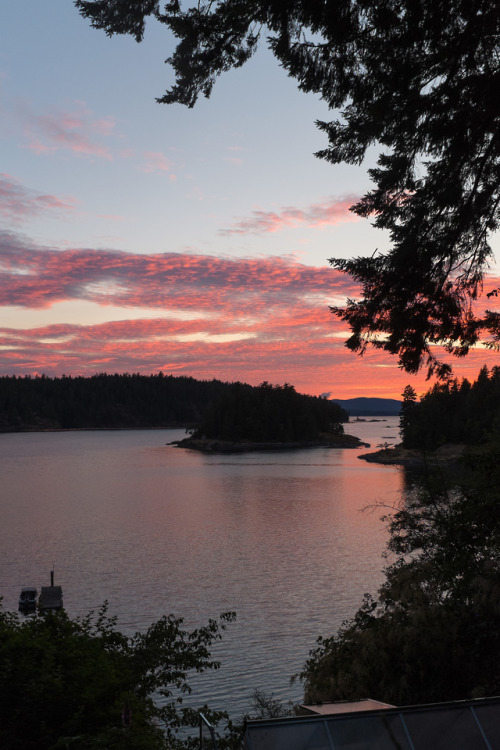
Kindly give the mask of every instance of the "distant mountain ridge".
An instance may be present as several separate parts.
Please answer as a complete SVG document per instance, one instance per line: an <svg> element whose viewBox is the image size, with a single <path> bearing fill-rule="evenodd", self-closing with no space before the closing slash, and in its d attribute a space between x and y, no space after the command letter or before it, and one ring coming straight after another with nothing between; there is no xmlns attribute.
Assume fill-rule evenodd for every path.
<svg viewBox="0 0 500 750"><path fill-rule="evenodd" d="M400 400L371 397L357 397L359 398L345 399L344 400L333 398L331 400L337 403L348 412L350 416L398 416L400 412L402 402Z"/></svg>

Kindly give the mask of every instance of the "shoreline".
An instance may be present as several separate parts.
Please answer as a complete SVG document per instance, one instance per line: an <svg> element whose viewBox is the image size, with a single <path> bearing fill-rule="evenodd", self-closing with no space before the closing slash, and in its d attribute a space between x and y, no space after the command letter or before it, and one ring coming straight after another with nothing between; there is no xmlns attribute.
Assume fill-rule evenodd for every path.
<svg viewBox="0 0 500 750"><path fill-rule="evenodd" d="M360 455L357 457L370 463L376 463L385 465L400 466L411 469L422 469L428 467L438 467L451 466L455 464L459 464L465 452L467 446L463 444L445 444L434 451L428 452L417 449L407 449L399 445L389 448L384 448L374 452Z"/></svg>
<svg viewBox="0 0 500 750"><path fill-rule="evenodd" d="M175 424L176 425L156 426L134 426L112 427L71 427L67 428L59 427L41 427L39 428L33 427L25 429L0 429L0 434L19 434L36 433L69 432L100 431L137 431L180 430L185 430L187 426Z"/></svg>
<svg viewBox="0 0 500 750"><path fill-rule="evenodd" d="M230 441L213 438L195 438L189 437L167 444L205 453L238 453L268 451L283 451L316 448L357 448L370 447L370 444L362 441L357 437L349 435L331 436L312 441L294 441L286 442L268 441L264 442L246 441Z"/></svg>

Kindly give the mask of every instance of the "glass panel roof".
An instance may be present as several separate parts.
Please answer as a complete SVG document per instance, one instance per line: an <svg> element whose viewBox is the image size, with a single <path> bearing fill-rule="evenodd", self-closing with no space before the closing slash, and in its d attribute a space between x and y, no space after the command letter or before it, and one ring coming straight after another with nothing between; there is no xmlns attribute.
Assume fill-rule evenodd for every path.
<svg viewBox="0 0 500 750"><path fill-rule="evenodd" d="M251 743L246 745L253 750L332 750L324 721L315 721L304 723L294 722L287 725L253 727L251 731Z"/></svg>
<svg viewBox="0 0 500 750"><path fill-rule="evenodd" d="M500 748L500 706L498 703L491 705L474 706L473 711L476 715L479 722L490 744L491 748Z"/></svg>
<svg viewBox="0 0 500 750"><path fill-rule="evenodd" d="M391 708L353 713L299 716L287 719L261 720L248 721L243 746L248 750L488 750L500 747L500 698L489 698L437 705Z"/></svg>
<svg viewBox="0 0 500 750"><path fill-rule="evenodd" d="M361 720L357 718L350 718L339 721L329 721L328 726L333 740L334 750L363 750L368 747L372 750L411 750L403 724L399 715L368 715Z"/></svg>
<svg viewBox="0 0 500 750"><path fill-rule="evenodd" d="M469 707L457 708L441 709L410 712L404 712L404 717L415 748L415 750L452 750L486 750L487 746L472 712Z"/></svg>

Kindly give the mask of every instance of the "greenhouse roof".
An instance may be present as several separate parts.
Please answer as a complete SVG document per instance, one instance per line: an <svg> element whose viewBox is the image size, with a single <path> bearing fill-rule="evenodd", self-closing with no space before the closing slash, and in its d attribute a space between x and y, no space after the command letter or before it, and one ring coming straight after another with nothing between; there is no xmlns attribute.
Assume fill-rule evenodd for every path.
<svg viewBox="0 0 500 750"><path fill-rule="evenodd" d="M354 712L310 715L279 719L253 720L247 722L243 746L247 750L427 750L489 750L500 747L500 697L446 703L404 707L396 707Z"/></svg>

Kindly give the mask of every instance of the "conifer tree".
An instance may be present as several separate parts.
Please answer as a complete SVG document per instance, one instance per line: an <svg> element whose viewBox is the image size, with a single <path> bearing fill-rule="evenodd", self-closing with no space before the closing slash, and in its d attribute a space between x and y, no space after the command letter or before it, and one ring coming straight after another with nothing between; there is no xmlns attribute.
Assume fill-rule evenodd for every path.
<svg viewBox="0 0 500 750"><path fill-rule="evenodd" d="M179 44L168 60L177 75L175 85L157 101L194 106L199 95L209 96L219 74L244 64L263 40L302 91L317 93L335 112L335 120L317 123L329 142L317 155L332 163L361 164L371 145L381 149L377 165L368 171L374 185L351 210L363 217L372 217L375 226L388 231L391 241L390 251L348 260L333 258L333 267L350 275L361 287L361 297L331 310L352 328L347 347L361 354L369 344L397 356L401 367L413 374L423 365L443 378L451 372L450 364L436 354L435 344L442 344L448 353L463 357L482 335L497 344L500 338L500 316L496 310L478 311L475 306L492 253L488 237L498 228L500 217L500 96L500 14L497 3L490 0L289 0L203 0L190 8L175 0L164 5L157 0L75 0L81 14L108 34L129 34L142 41L147 17L153 16L173 33ZM488 292L492 305L499 290Z"/></svg>

